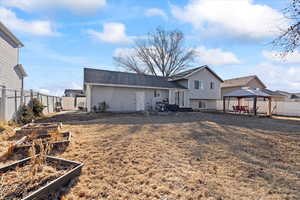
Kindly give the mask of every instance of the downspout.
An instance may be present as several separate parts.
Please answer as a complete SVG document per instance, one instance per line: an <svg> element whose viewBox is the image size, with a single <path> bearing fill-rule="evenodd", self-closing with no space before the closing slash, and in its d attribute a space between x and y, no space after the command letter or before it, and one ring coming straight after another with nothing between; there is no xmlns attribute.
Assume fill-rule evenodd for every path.
<svg viewBox="0 0 300 200"><path fill-rule="evenodd" d="M21 97L20 101L20 105L23 105L24 91L24 77L22 73L21 82L21 89L20 87L21 91L21 96L20 94ZM20 47L18 46L17 56L18 64L19 66L20 62L19 61Z"/></svg>

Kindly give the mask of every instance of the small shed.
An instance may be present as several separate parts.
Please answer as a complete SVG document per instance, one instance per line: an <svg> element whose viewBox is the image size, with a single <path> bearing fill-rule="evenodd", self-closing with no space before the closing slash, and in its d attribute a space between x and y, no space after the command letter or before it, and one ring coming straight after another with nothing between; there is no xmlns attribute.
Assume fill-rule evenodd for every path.
<svg viewBox="0 0 300 200"><path fill-rule="evenodd" d="M269 116L272 116L271 106L272 102L272 96L260 90L247 88L249 89L244 89L236 90L227 94L226 93L223 97L223 111L226 112L225 105L227 103L225 103L227 99L230 100L230 98L234 98L238 99L238 106L240 106L240 100L244 98L253 98L253 107L254 115L257 115L257 99L260 98L268 99L268 104Z"/></svg>

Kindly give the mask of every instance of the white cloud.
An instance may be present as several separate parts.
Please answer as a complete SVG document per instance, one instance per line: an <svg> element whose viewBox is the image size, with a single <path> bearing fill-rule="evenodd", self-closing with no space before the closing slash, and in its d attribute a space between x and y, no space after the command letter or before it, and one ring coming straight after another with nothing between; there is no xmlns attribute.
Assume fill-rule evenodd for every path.
<svg viewBox="0 0 300 200"><path fill-rule="evenodd" d="M114 56L116 57L120 56L123 57L130 56L135 54L135 50L132 48L116 48L114 52Z"/></svg>
<svg viewBox="0 0 300 200"><path fill-rule="evenodd" d="M126 35L126 28L124 24L120 23L107 23L105 24L104 25L103 32L98 32L94 30L88 30L88 33L94 38L104 42L116 44L121 43L127 43L131 42L131 38L130 37Z"/></svg>
<svg viewBox="0 0 300 200"><path fill-rule="evenodd" d="M295 64L299 64L300 62L300 52L297 50L292 53L290 53L283 57L280 54L280 52L274 51L263 51L262 54L265 58L271 61L280 63Z"/></svg>
<svg viewBox="0 0 300 200"><path fill-rule="evenodd" d="M208 49L203 46L202 46L195 48L196 55L196 59L203 64L214 65L218 66L222 65L233 64L239 64L241 63L239 59L231 52L224 51L218 48L214 49Z"/></svg>
<svg viewBox="0 0 300 200"><path fill-rule="evenodd" d="M40 20L27 21L19 18L16 15L12 10L2 7L0 7L0 21L10 28L10 29L18 31L35 35L44 36L51 36L59 34L55 32L52 24L50 21Z"/></svg>
<svg viewBox="0 0 300 200"><path fill-rule="evenodd" d="M263 82L265 82L268 87L269 88L275 90L282 90L294 92L299 92L300 90L300 67L296 66L277 65L270 63L264 62L266 63L261 63L259 64L251 70L251 72L257 75L261 78Z"/></svg>
<svg viewBox="0 0 300 200"><path fill-rule="evenodd" d="M286 22L283 19L283 14L265 5L256 4L251 0L190 0L186 6L180 7L172 5L172 13L174 17L184 22L190 23L197 29L206 31L210 34L224 34L250 39L259 39L277 34L279 26L285 26Z"/></svg>
<svg viewBox="0 0 300 200"><path fill-rule="evenodd" d="M166 13L162 10L157 8L149 8L151 9L147 9L145 13L145 15L149 17L152 16L160 16L165 19L166 19L168 18Z"/></svg>
<svg viewBox="0 0 300 200"><path fill-rule="evenodd" d="M31 11L43 9L48 8L65 8L78 13L87 13L94 12L97 10L106 6L106 0L0 0L0 5L2 5L10 7L14 7L27 11Z"/></svg>

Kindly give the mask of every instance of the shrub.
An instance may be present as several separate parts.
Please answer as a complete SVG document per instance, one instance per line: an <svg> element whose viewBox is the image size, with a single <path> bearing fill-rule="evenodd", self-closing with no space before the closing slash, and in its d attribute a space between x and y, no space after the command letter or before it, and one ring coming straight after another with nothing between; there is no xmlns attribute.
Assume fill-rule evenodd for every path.
<svg viewBox="0 0 300 200"><path fill-rule="evenodd" d="M97 113L100 112L106 112L109 107L107 103L104 101L100 103L99 102L97 107L95 104L92 108L93 111Z"/></svg>
<svg viewBox="0 0 300 200"><path fill-rule="evenodd" d="M5 127L4 126L0 124L0 133L4 131L5 129Z"/></svg>
<svg viewBox="0 0 300 200"><path fill-rule="evenodd" d="M98 103L98 111L101 112L106 112L109 107L107 103L104 101L100 103Z"/></svg>
<svg viewBox="0 0 300 200"><path fill-rule="evenodd" d="M19 108L16 118L17 116L17 123L22 124L26 124L32 122L32 121L34 118L34 114L32 110L29 106L25 105L23 105Z"/></svg>
<svg viewBox="0 0 300 200"><path fill-rule="evenodd" d="M39 117L43 115L43 111L45 107L38 99L34 98L29 102L28 106L31 108L32 108L33 113L35 117Z"/></svg>

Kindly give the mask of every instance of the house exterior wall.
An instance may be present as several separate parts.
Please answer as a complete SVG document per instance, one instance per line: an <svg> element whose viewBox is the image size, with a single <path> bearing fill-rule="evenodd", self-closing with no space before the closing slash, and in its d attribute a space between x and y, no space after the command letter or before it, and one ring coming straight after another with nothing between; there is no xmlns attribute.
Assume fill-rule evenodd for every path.
<svg viewBox="0 0 300 200"><path fill-rule="evenodd" d="M223 98L224 95L237 90L241 89L243 87L225 87L221 88L221 95Z"/></svg>
<svg viewBox="0 0 300 200"><path fill-rule="evenodd" d="M190 107L195 110L208 109L217 109L217 100L195 100L191 99L190 102ZM199 106L199 102L201 101L205 103L205 108L200 108Z"/></svg>
<svg viewBox="0 0 300 200"><path fill-rule="evenodd" d="M11 89L21 89L22 87L22 77L15 71L15 67L16 67L18 63L18 59L19 49L15 47L10 43L8 38L0 32L0 85L3 85Z"/></svg>
<svg viewBox="0 0 300 200"><path fill-rule="evenodd" d="M243 87L247 87L254 88L254 89L258 88L262 89L265 88L264 85L261 84L260 81L259 81L255 78L254 78L245 85L244 86L228 87L221 87L221 96L223 97L224 95L234 91L242 89Z"/></svg>
<svg viewBox="0 0 300 200"><path fill-rule="evenodd" d="M188 94L189 99L220 99L221 97L221 91L220 87L221 81L214 76L209 70L205 69L204 69L194 74L189 77L188 82L189 96ZM195 89L194 86L194 82L195 80L199 80L203 81L203 89ZM210 83L213 82L214 82L214 89L210 89Z"/></svg>
<svg viewBox="0 0 300 200"><path fill-rule="evenodd" d="M256 78L254 79L253 79L244 87L258 88L263 89L261 88L265 88Z"/></svg>
<svg viewBox="0 0 300 200"><path fill-rule="evenodd" d="M154 108L156 102L169 97L169 91L160 89L156 90L160 95L159 97L154 97L154 93L155 89L134 88L120 87L102 86L92 85L91 88L90 97L87 98L90 99L90 110L88 111L92 111L93 106L98 106L98 103L105 101L108 105L108 111L113 111L130 112L137 111L137 92L144 92L144 110L150 109Z"/></svg>
<svg viewBox="0 0 300 200"><path fill-rule="evenodd" d="M180 80L176 81L178 84L186 88L188 88L188 79L182 79L184 80Z"/></svg>

